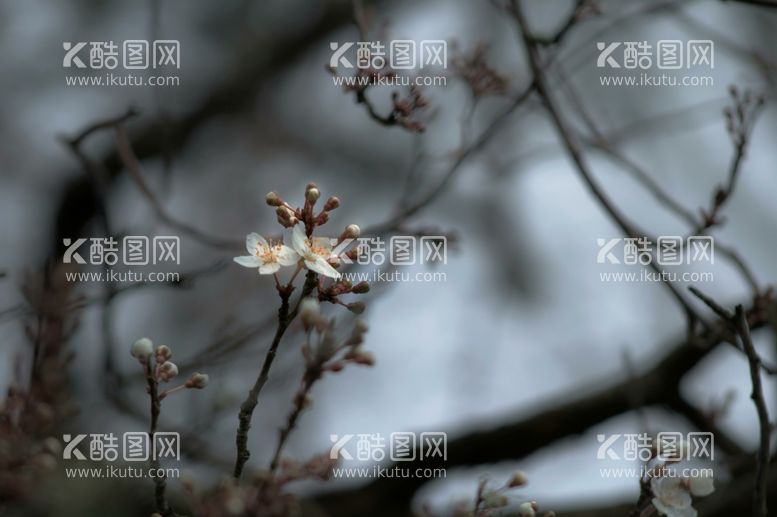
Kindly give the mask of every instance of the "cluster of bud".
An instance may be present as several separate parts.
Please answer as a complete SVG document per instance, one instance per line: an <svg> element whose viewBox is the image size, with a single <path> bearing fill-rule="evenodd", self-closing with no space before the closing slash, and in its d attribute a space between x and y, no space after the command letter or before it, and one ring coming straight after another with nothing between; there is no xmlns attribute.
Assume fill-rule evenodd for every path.
<svg viewBox="0 0 777 517"><path fill-rule="evenodd" d="M155 348L153 342L148 338L143 337L137 340L132 344L130 353L142 365L147 376L151 377L156 382L170 382L178 376L179 372L178 366L170 360L173 354L170 346L162 345ZM160 394L160 399L179 389L203 389L208 383L210 377L206 374L195 372L184 384Z"/></svg>

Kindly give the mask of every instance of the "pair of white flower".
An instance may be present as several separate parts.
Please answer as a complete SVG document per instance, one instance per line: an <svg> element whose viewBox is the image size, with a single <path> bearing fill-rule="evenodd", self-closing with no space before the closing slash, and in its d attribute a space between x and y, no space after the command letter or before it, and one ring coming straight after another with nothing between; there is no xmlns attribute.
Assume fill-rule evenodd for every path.
<svg viewBox="0 0 777 517"><path fill-rule="evenodd" d="M337 257L333 254L330 239L321 237L308 238L300 224L294 226L290 236L291 247L278 243L269 242L257 233L249 233L246 238L246 246L249 256L234 257L234 261L242 266L250 268L258 268L259 274L274 274L283 266L291 266L303 261L306 268L319 274L336 279L341 276L328 261Z"/></svg>
<svg viewBox="0 0 777 517"><path fill-rule="evenodd" d="M700 476L687 478L673 477L655 477L651 479L651 486L654 496L651 503L660 513L669 517L697 517L697 512L692 506L692 495L700 497L709 495L714 491L713 478Z"/></svg>

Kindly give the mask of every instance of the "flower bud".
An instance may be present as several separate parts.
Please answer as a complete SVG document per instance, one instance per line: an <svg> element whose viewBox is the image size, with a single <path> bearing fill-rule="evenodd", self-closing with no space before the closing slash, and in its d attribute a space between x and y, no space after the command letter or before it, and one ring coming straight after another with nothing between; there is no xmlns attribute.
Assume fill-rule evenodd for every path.
<svg viewBox="0 0 777 517"><path fill-rule="evenodd" d="M366 307L365 303L359 302L354 302L346 305L346 308L353 313L358 315L363 313Z"/></svg>
<svg viewBox="0 0 777 517"><path fill-rule="evenodd" d="M313 187L308 189L305 194L306 200L312 205L316 203L320 196L320 192L318 188Z"/></svg>
<svg viewBox="0 0 777 517"><path fill-rule="evenodd" d="M535 501L526 502L522 503L519 507L519 515L522 517L535 517L538 506Z"/></svg>
<svg viewBox="0 0 777 517"><path fill-rule="evenodd" d="M158 375L159 379L164 382L168 382L174 378L178 375L178 366L168 360L159 367Z"/></svg>
<svg viewBox="0 0 777 517"><path fill-rule="evenodd" d="M369 282L363 281L352 287L351 292L357 294L364 294L368 292L369 292L370 288Z"/></svg>
<svg viewBox="0 0 777 517"><path fill-rule="evenodd" d="M194 389L202 389L207 386L210 377L206 374L195 372L191 376L187 381L185 385L187 388Z"/></svg>
<svg viewBox="0 0 777 517"><path fill-rule="evenodd" d="M343 234L345 238L355 238L359 237L360 233L360 229L358 225L354 224L351 224L346 227L344 232Z"/></svg>
<svg viewBox="0 0 777 517"><path fill-rule="evenodd" d="M484 506L489 509L500 508L508 505L509 501L507 497L503 494L494 491L486 493L483 497Z"/></svg>
<svg viewBox="0 0 777 517"><path fill-rule="evenodd" d="M371 352L358 352L354 357L354 362L361 365L369 366L373 366L375 363L375 355Z"/></svg>
<svg viewBox="0 0 777 517"><path fill-rule="evenodd" d="M141 338L134 342L131 348L131 355L141 361L145 361L152 355L153 351L153 344L151 340L147 338Z"/></svg>
<svg viewBox="0 0 777 517"><path fill-rule="evenodd" d="M170 348L166 345L162 345L156 348L156 357L157 363L161 364L169 360L172 356L172 352Z"/></svg>
<svg viewBox="0 0 777 517"><path fill-rule="evenodd" d="M279 206L276 210L277 218L279 223L283 226L288 228L292 227L296 224L297 220L296 216L292 210L285 206Z"/></svg>
<svg viewBox="0 0 777 517"><path fill-rule="evenodd" d="M510 488L514 488L523 486L528 483L527 475L526 477L525 473L519 470L515 472L508 482L507 486Z"/></svg>
<svg viewBox="0 0 777 517"><path fill-rule="evenodd" d="M305 327L308 328L314 326L319 319L320 315L320 306L318 300L311 297L309 297L302 300L300 310L300 317Z"/></svg>
<svg viewBox="0 0 777 517"><path fill-rule="evenodd" d="M267 204L270 206L278 207L282 205L283 201L277 193L272 191L267 194L265 199Z"/></svg>
<svg viewBox="0 0 777 517"><path fill-rule="evenodd" d="M326 202L324 206L324 210L326 211L330 211L335 209L339 207L340 205L340 199L335 196L331 196Z"/></svg>

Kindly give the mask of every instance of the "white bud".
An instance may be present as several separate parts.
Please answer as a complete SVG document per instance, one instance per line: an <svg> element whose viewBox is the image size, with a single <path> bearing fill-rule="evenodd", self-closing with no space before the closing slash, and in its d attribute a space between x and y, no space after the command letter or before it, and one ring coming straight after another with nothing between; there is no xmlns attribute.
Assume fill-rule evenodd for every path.
<svg viewBox="0 0 777 517"><path fill-rule="evenodd" d="M144 361L148 359L148 357L152 355L153 351L153 344L151 340L147 338L141 338L134 342L131 348L131 355L139 360Z"/></svg>
<svg viewBox="0 0 777 517"><path fill-rule="evenodd" d="M178 366L168 360L159 367L159 377L163 382L167 382L175 378L178 374Z"/></svg>
<svg viewBox="0 0 777 517"><path fill-rule="evenodd" d="M519 515L522 517L536 517L537 503L533 501L527 502L522 503L519 507Z"/></svg>
<svg viewBox="0 0 777 517"><path fill-rule="evenodd" d="M300 316L303 323L306 327L311 327L318 321L320 314L320 305L317 299L312 297L309 297L302 300L300 307Z"/></svg>

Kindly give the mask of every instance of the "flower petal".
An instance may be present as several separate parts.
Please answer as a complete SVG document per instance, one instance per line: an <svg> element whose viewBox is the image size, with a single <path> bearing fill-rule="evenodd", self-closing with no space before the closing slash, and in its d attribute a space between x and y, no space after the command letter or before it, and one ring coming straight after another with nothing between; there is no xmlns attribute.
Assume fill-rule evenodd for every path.
<svg viewBox="0 0 777 517"><path fill-rule="evenodd" d="M253 256L242 256L234 257L233 261L244 267L252 268L261 266L263 262L256 257L257 256Z"/></svg>
<svg viewBox="0 0 777 517"><path fill-rule="evenodd" d="M688 507L680 509L675 508L673 512L672 517L697 517L697 513L696 509L689 505Z"/></svg>
<svg viewBox="0 0 777 517"><path fill-rule="evenodd" d="M305 260L305 265L311 270L322 275L337 279L341 277L340 273L335 270L324 258L317 256L315 260Z"/></svg>
<svg viewBox="0 0 777 517"><path fill-rule="evenodd" d="M246 248L247 252L251 255L255 255L257 250L257 246L263 238L257 233L253 232L246 235Z"/></svg>
<svg viewBox="0 0 777 517"><path fill-rule="evenodd" d="M325 250L330 253L332 248L331 239L323 237L313 237L311 240L312 247L317 248L321 248Z"/></svg>
<svg viewBox="0 0 777 517"><path fill-rule="evenodd" d="M275 246L275 252L277 259L278 263L283 266L290 266L296 264L299 260L299 255L292 249L287 246L283 245Z"/></svg>
<svg viewBox="0 0 777 517"><path fill-rule="evenodd" d="M272 262L261 265L258 270L260 275L268 274L272 274L276 272L280 269L281 265L277 262Z"/></svg>
<svg viewBox="0 0 777 517"><path fill-rule="evenodd" d="M299 255L304 256L308 254L310 250L304 230L302 229L302 225L295 225L292 230L291 239L292 247Z"/></svg>
<svg viewBox="0 0 777 517"><path fill-rule="evenodd" d="M667 503L677 509L683 509L691 507L692 501L690 493L683 488L679 488L663 495L662 499Z"/></svg>
<svg viewBox="0 0 777 517"><path fill-rule="evenodd" d="M714 485L712 477L706 477L698 476L696 477L691 477L689 480L689 488L692 495L701 497L709 495L714 492Z"/></svg>

